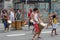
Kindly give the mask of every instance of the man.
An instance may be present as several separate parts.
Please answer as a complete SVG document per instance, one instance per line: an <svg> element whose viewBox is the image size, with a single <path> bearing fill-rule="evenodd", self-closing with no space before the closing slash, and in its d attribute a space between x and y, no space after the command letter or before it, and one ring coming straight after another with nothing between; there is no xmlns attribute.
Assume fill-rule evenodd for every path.
<svg viewBox="0 0 60 40"><path fill-rule="evenodd" d="M28 28L30 31L30 27L33 23L29 20L31 20L32 9L31 8L29 12L28 12L29 24Z"/></svg>
<svg viewBox="0 0 60 40"><path fill-rule="evenodd" d="M49 16L48 20L49 18L49 24L48 22L47 28L48 30L48 26L50 26L51 25L52 27L52 19L53 13L50 13Z"/></svg>
<svg viewBox="0 0 60 40"><path fill-rule="evenodd" d="M20 20L21 18L21 14L19 9L17 12L17 20Z"/></svg>
<svg viewBox="0 0 60 40"><path fill-rule="evenodd" d="M36 35L37 37L38 38L42 38L40 37L39 36L42 30L40 25L39 27L40 22L44 22L40 19L39 12L38 8L34 8L33 11L34 12L33 17L33 21L35 33L32 40L35 40Z"/></svg>

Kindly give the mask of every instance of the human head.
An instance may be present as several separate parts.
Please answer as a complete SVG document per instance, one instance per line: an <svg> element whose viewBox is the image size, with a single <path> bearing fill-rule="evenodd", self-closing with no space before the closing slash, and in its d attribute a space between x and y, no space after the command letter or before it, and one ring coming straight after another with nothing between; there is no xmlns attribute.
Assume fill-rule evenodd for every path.
<svg viewBox="0 0 60 40"><path fill-rule="evenodd" d="M32 12L32 9L30 7L29 11Z"/></svg>
<svg viewBox="0 0 60 40"><path fill-rule="evenodd" d="M20 12L20 10L16 10L19 12Z"/></svg>
<svg viewBox="0 0 60 40"><path fill-rule="evenodd" d="M38 8L34 8L33 11L34 12L39 13L39 12Z"/></svg>
<svg viewBox="0 0 60 40"><path fill-rule="evenodd" d="M11 8L10 11L14 11L14 8Z"/></svg>

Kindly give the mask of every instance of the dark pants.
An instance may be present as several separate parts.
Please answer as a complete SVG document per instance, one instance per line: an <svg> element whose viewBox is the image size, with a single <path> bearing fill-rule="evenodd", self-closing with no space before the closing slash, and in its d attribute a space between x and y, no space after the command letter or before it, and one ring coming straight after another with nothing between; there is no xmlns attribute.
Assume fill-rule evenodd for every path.
<svg viewBox="0 0 60 40"><path fill-rule="evenodd" d="M29 27L33 25L32 21L31 23L29 19Z"/></svg>
<svg viewBox="0 0 60 40"><path fill-rule="evenodd" d="M4 21L4 26L5 28L9 28L9 23L8 25L7 21Z"/></svg>

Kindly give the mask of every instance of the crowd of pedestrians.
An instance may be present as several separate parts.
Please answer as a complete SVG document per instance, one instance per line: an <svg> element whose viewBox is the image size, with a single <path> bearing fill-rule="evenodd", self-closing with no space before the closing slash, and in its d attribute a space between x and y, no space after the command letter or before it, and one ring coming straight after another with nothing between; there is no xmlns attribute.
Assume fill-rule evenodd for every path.
<svg viewBox="0 0 60 40"><path fill-rule="evenodd" d="M0 16L2 19L1 18L3 25L4 23L5 32L8 32L9 31L9 27L13 21L14 22L16 20L20 20L21 17L19 16L21 15L20 12L22 11L18 10L17 9L17 13L12 7L10 10L2 9L1 12L1 16Z"/></svg>

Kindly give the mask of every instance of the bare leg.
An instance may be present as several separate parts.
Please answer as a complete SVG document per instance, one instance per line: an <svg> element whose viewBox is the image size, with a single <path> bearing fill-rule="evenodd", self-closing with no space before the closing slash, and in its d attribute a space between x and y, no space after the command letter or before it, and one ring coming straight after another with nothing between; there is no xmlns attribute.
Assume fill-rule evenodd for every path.
<svg viewBox="0 0 60 40"><path fill-rule="evenodd" d="M38 38L42 38L40 37L39 37L41 33L41 29L40 32L38 34Z"/></svg>
<svg viewBox="0 0 60 40"><path fill-rule="evenodd" d="M48 27L50 24L49 22L46 29L48 29Z"/></svg>
<svg viewBox="0 0 60 40"><path fill-rule="evenodd" d="M35 40L35 38L37 35L37 33L35 33L32 40Z"/></svg>
<svg viewBox="0 0 60 40"><path fill-rule="evenodd" d="M54 29L52 29L51 36L53 36L53 33Z"/></svg>
<svg viewBox="0 0 60 40"><path fill-rule="evenodd" d="M56 28L55 31L55 35L58 35L56 31Z"/></svg>

